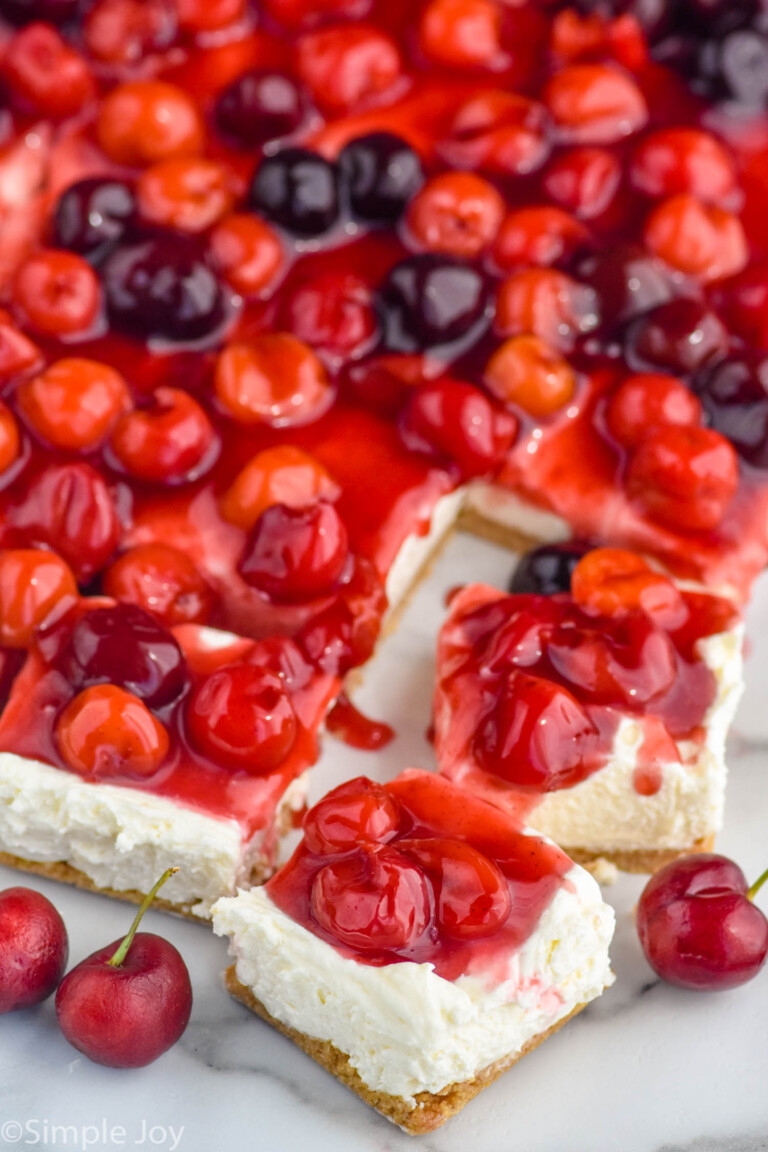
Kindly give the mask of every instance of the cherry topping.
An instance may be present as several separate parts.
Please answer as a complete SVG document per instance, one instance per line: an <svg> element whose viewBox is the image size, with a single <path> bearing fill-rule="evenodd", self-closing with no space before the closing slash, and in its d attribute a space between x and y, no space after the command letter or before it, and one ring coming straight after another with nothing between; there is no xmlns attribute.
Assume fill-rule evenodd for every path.
<svg viewBox="0 0 768 1152"><path fill-rule="evenodd" d="M177 341L194 339L208 335L222 322L224 308L221 287L196 240L176 235L159 235L117 248L103 261L102 274L110 319L114 325L146 338L157 336Z"/></svg>
<svg viewBox="0 0 768 1152"><path fill-rule="evenodd" d="M588 240L588 233L585 227L570 214L557 207L545 205L536 205L513 210L507 215L501 226L493 251L494 261L501 270L508 271L525 265L548 266L555 265L573 256Z"/></svg>
<svg viewBox="0 0 768 1152"><path fill-rule="evenodd" d="M713 135L694 128L670 128L655 132L645 138L635 150L631 168L632 180L636 187L649 196L656 198L684 193L690 193L706 201L717 203L728 199L737 188L737 177L734 161L724 146Z"/></svg>
<svg viewBox="0 0 768 1152"><path fill-rule="evenodd" d="M263 424L276 428L300 426L317 420L333 402L335 391L321 362L311 348L291 334L276 332L257 336L249 344L231 343L219 356L215 369L214 389L219 402L229 415L242 425Z"/></svg>
<svg viewBox="0 0 768 1152"><path fill-rule="evenodd" d="M172 944L157 935L137 932L140 920L161 886L176 869L169 869L146 896L127 936L90 955L70 971L60 985L56 997L56 1013L64 1036L74 1047L96 1063L119 1068L143 1067L156 1059L180 1038L188 1023L192 1006L192 989L188 971L180 954Z"/></svg>
<svg viewBox="0 0 768 1152"><path fill-rule="evenodd" d="M215 603L214 593L190 558L184 553L169 545L155 543L136 546L125 553L106 570L103 579L103 590L106 595L122 602L133 604L150 613L168 628L187 623L205 623Z"/></svg>
<svg viewBox="0 0 768 1152"><path fill-rule="evenodd" d="M555 414L567 406L575 395L577 384L576 376L570 364L541 338L534 335L519 335L505 341L492 355L485 368L484 382L489 391L503 403L517 406L539 421Z"/></svg>
<svg viewBox="0 0 768 1152"><path fill-rule="evenodd" d="M109 157L119 164L143 166L164 159L197 154L203 146L204 130L201 116L191 96L180 87L158 80L134 80L118 85L102 101L97 124L97 133L100 145Z"/></svg>
<svg viewBox="0 0 768 1152"><path fill-rule="evenodd" d="M8 92L12 100L22 111L37 116L46 116L55 121L77 114L94 94L93 77L85 61L51 25L46 23L31 23L13 36L3 59L2 66Z"/></svg>
<svg viewBox="0 0 768 1152"><path fill-rule="evenodd" d="M347 532L334 506L323 499L312 505L301 508L291 508L281 504L271 505L262 512L251 533L239 570L245 581L280 603L302 602L331 593L344 569L349 555Z"/></svg>
<svg viewBox="0 0 768 1152"><path fill-rule="evenodd" d="M697 371L710 362L723 356L728 348L728 333L717 315L702 304L690 299L680 298L654 308L633 322L627 334L626 357L631 368L636 371L657 370L686 375Z"/></svg>
<svg viewBox="0 0 768 1152"><path fill-rule="evenodd" d="M340 494L339 487L315 458L295 446L285 445L266 449L256 455L238 475L220 501L221 514L230 522L245 530L251 529L266 508L275 504L282 504L292 508L299 508L315 503L318 499L335 500Z"/></svg>
<svg viewBox="0 0 768 1152"><path fill-rule="evenodd" d="M392 269L380 289L380 299L384 316L387 347L399 351L415 351L480 337L490 321L488 284L481 273L469 265L457 260L431 253L408 257Z"/></svg>
<svg viewBox="0 0 768 1152"><path fill-rule="evenodd" d="M300 89L290 77L280 72L255 69L243 73L219 94L215 105L214 114L217 127L224 137L241 149L252 150L272 140L289 135L298 128L304 115L304 102Z"/></svg>
<svg viewBox="0 0 768 1152"><path fill-rule="evenodd" d="M627 448L634 449L641 443L647 433L654 428L664 426L696 427L701 423L702 411L701 404L689 389L674 377L662 374L637 374L626 378L610 398L606 412L606 420L609 430L618 443Z"/></svg>
<svg viewBox="0 0 768 1152"><path fill-rule="evenodd" d="M338 173L335 166L319 154L294 146L263 158L256 172L249 192L249 204L259 213L291 234L301 238L311 238L328 231L336 223L339 213Z"/></svg>
<svg viewBox="0 0 768 1152"><path fill-rule="evenodd" d="M122 412L130 405L131 399L127 384L119 373L105 364L80 358L66 358L55 362L42 373L23 382L16 392L17 406L22 416L42 440L55 447L70 451L90 451L98 448L104 441Z"/></svg>
<svg viewBox="0 0 768 1152"><path fill-rule="evenodd" d="M259 295L268 292L281 272L283 265L283 252L280 240L275 232L265 223L251 214L235 213L225 218L215 227L210 236L210 249L212 261L235 291L245 296Z"/></svg>
<svg viewBox="0 0 768 1152"><path fill-rule="evenodd" d="M0 400L0 477L15 463L19 456L21 448L21 440L17 422L10 408Z"/></svg>
<svg viewBox="0 0 768 1152"><path fill-rule="evenodd" d="M282 677L268 668L249 663L227 665L217 670L197 686L188 702L187 721L191 741L197 749L216 763L257 776L268 774L278 768L290 752L297 735L297 720Z"/></svg>
<svg viewBox="0 0 768 1152"><path fill-rule="evenodd" d="M686 614L681 594L670 579L652 569L642 557L633 552L609 548L597 548L586 553L573 570L571 584L574 601L584 609L606 616L622 616L639 609L664 626L674 628L681 624Z"/></svg>
<svg viewBox="0 0 768 1152"><path fill-rule="evenodd" d="M694 386L703 406L709 425L729 440L743 459L760 468L768 468L768 361L757 354L745 352L738 356L732 356L697 376L694 381Z"/></svg>
<svg viewBox="0 0 768 1152"><path fill-rule="evenodd" d="M397 805L382 786L362 776L343 784L329 793L306 814L303 823L304 842L309 851L318 854L344 853L356 849L359 844L366 841L384 843L397 833L400 822L400 814Z"/></svg>
<svg viewBox="0 0 768 1152"><path fill-rule="evenodd" d="M177 157L158 162L145 170L138 179L136 191L139 211L143 221L162 228L171 228L192 234L206 231L233 208L236 196L237 183L231 170L226 165L210 159L194 157Z"/></svg>
<svg viewBox="0 0 768 1152"><path fill-rule="evenodd" d="M519 787L545 792L572 786L582 778L588 753L597 733L585 709L566 689L547 679L514 671L505 680L493 711L479 728L475 741L475 751L482 766L489 772Z"/></svg>
<svg viewBox="0 0 768 1152"><path fill-rule="evenodd" d="M439 928L451 937L468 940L478 939L491 935L504 925L508 918L512 902L508 884L498 865L469 844L455 840L440 838L423 839L403 839L398 842L398 849L416 862L426 873L434 886L436 899L436 918Z"/></svg>
<svg viewBox="0 0 768 1152"><path fill-rule="evenodd" d="M400 433L404 443L411 450L442 461L452 462L457 466L463 478L467 479L492 472L501 463L517 433L517 422L513 414L498 410L475 386L448 378L426 383L413 390L400 422Z"/></svg>
<svg viewBox="0 0 768 1152"><path fill-rule="evenodd" d="M126 412L117 420L111 440L111 449L118 462L131 475L146 482L172 484L200 477L212 466L218 452L219 442L207 413L193 397L181 389L162 387L155 391L150 406Z"/></svg>
<svg viewBox="0 0 768 1152"><path fill-rule="evenodd" d="M403 139L390 133L380 132L356 138L348 143L339 154L338 166L353 215L368 224L392 224L398 221L406 207L423 183L424 175L419 156Z"/></svg>
<svg viewBox="0 0 768 1152"><path fill-rule="evenodd" d="M531 594L549 596L570 591L572 573L583 556L591 549L592 545L579 541L543 545L528 552L521 558L513 573L509 587L512 594Z"/></svg>
<svg viewBox="0 0 768 1152"><path fill-rule="evenodd" d="M121 686L153 708L162 707L177 698L186 685L186 664L180 648L173 635L145 610L129 602L100 607L83 612L75 624L56 661L72 685L77 688L108 684Z"/></svg>
<svg viewBox="0 0 768 1152"><path fill-rule="evenodd" d="M403 854L389 847L360 845L354 857L329 863L316 874L311 891L311 912L318 924L341 943L364 952L404 950L423 934L430 920L429 891L424 873Z"/></svg>
<svg viewBox="0 0 768 1152"><path fill-rule="evenodd" d="M62 337L82 335L92 327L97 317L101 303L98 279L89 264L81 256L64 251L43 248L27 258L18 269L15 285L15 301L31 326L43 336Z"/></svg>
<svg viewBox="0 0 768 1152"><path fill-rule="evenodd" d="M53 222L53 237L55 245L73 251L91 260L97 260L124 238L135 213L135 202L132 190L127 183L113 179L96 177L82 180L68 187L59 198L55 208Z"/></svg>
<svg viewBox="0 0 768 1152"><path fill-rule="evenodd" d="M731 444L715 430L667 426L655 429L643 440L631 460L627 478L628 490L657 521L679 531L708 530L719 526L738 488L739 476L738 458Z"/></svg>
<svg viewBox="0 0 768 1152"><path fill-rule="evenodd" d="M60 557L51 552L31 550L0 550L0 644L13 648L29 647L36 629L48 623L54 614L59 614L73 605L77 597L77 586L72 571Z"/></svg>
<svg viewBox="0 0 768 1152"><path fill-rule="evenodd" d="M546 87L546 104L555 121L560 137L569 142L584 144L604 144L613 143L643 127L649 115L645 100L633 79L612 64L577 64L559 70Z"/></svg>
<svg viewBox="0 0 768 1152"><path fill-rule="evenodd" d="M597 291L600 301L600 314L605 325L610 329L669 301L672 295L672 287L669 273L661 262L640 248L619 244L595 255L586 256L578 265L579 278L586 281Z"/></svg>
<svg viewBox="0 0 768 1152"><path fill-rule="evenodd" d="M169 740L166 730L137 696L110 683L84 689L65 707L56 724L56 737L61 757L70 769L88 778L107 778L118 775L142 778L152 776L162 764L168 752Z"/></svg>
<svg viewBox="0 0 768 1152"><path fill-rule="evenodd" d="M493 242L500 227L504 213L504 201L494 186L484 179L472 173L448 172L430 178L412 200L407 210L406 229L415 247L430 251L468 259L481 255Z"/></svg>
<svg viewBox="0 0 768 1152"><path fill-rule="evenodd" d="M0 892L0 1014L33 1006L47 999L55 990L64 974L68 956L68 940L65 925L59 913L50 901L41 894L31 889L13 886Z"/></svg>
<svg viewBox="0 0 768 1152"><path fill-rule="evenodd" d="M360 355L374 340L377 330L377 320L373 310L372 292L368 284L363 278L352 273L326 272L306 282L298 284L283 301L281 312L287 328L301 341L324 352L328 356L349 358Z"/></svg>
<svg viewBox="0 0 768 1152"><path fill-rule="evenodd" d="M296 47L296 66L298 74L319 106L332 115L342 113L379 100L389 93L401 76L402 62L397 44L385 31L366 24L348 24L341 27L331 27L308 33L299 38Z"/></svg>
<svg viewBox="0 0 768 1152"><path fill-rule="evenodd" d="M419 29L419 45L423 53L431 60L448 68L498 68L504 61L501 39L502 14L497 5L490 0L429 0L422 13Z"/></svg>
<svg viewBox="0 0 768 1152"><path fill-rule="evenodd" d="M654 875L643 890L637 909L638 934L646 959L663 980L685 988L714 991L737 987L756 976L768 956L768 920L751 901L765 879L765 874L750 889L741 869L727 858L711 853L682 858L669 864Z"/></svg>
<svg viewBox="0 0 768 1152"><path fill-rule="evenodd" d="M177 31L176 5L167 0L95 0L83 18L83 36L89 52L100 61L112 64L134 64L150 52L159 51L169 46L175 38Z"/></svg>

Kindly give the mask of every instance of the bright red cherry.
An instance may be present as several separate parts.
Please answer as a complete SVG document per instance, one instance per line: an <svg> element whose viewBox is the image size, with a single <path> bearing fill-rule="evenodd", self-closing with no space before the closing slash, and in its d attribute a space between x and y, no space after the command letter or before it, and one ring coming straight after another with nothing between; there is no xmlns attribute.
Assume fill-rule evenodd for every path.
<svg viewBox="0 0 768 1152"><path fill-rule="evenodd" d="M454 938L472 940L491 935L504 925L509 915L512 902L508 884L497 864L468 844L448 839L435 838L420 840L399 840L398 849L414 860L428 875L435 889L437 924L442 931Z"/></svg>
<svg viewBox="0 0 768 1152"><path fill-rule="evenodd" d="M311 913L320 926L344 945L366 952L386 952L403 950L416 941L426 930L430 917L429 890L424 872L401 853L390 847L361 845L354 857L331 862L317 873L311 890Z"/></svg>
<svg viewBox="0 0 768 1152"><path fill-rule="evenodd" d="M494 68L505 60L501 43L502 9L491 0L430 0L422 12L419 28L419 45L423 54L433 61L448 68Z"/></svg>
<svg viewBox="0 0 768 1152"><path fill-rule="evenodd" d="M296 50L296 69L299 77L309 91L315 103L332 114L343 113L376 101L387 95L400 78L402 71L402 62L397 44L386 32L371 25L361 24L345 24L308 33L298 39Z"/></svg>
<svg viewBox="0 0 768 1152"><path fill-rule="evenodd" d="M185 390L161 386L155 392L150 406L125 412L117 421L111 439L111 449L120 464L132 477L152 483L173 484L197 478L213 466L217 454L219 442L210 420L202 406Z"/></svg>
<svg viewBox="0 0 768 1152"><path fill-rule="evenodd" d="M652 213L645 224L644 237L645 247L676 270L706 283L722 279L742 271L748 260L748 241L742 225L737 216L719 207L706 204L692 194L682 193L663 201Z"/></svg>
<svg viewBox="0 0 768 1152"><path fill-rule="evenodd" d="M183 156L163 160L146 169L139 177L136 187L138 209L143 220L153 225L193 233L204 232L228 213L234 205L237 189L235 177L227 166L211 159Z"/></svg>
<svg viewBox="0 0 768 1152"><path fill-rule="evenodd" d="M25 113L62 120L77 113L94 95L94 81L89 68L82 56L72 48L54 27L47 23L33 22L15 34L4 51L3 70L10 95Z"/></svg>
<svg viewBox="0 0 768 1152"><path fill-rule="evenodd" d="M517 271L502 282L498 291L494 328L500 336L534 335L553 348L568 349L572 346L575 338L592 330L598 326L599 308L597 294L592 288L577 282L558 270L534 267Z"/></svg>
<svg viewBox="0 0 768 1152"><path fill-rule="evenodd" d="M608 210L619 188L622 176L621 164L615 153L606 148L584 146L560 152L548 166L543 182L546 193L569 213L582 220L594 220Z"/></svg>
<svg viewBox="0 0 768 1152"><path fill-rule="evenodd" d="M373 294L370 286L363 278L352 273L327 272L296 286L282 302L281 315L286 328L301 342L323 352L328 356L347 357L361 354L374 338L377 330L377 321L373 307Z"/></svg>
<svg viewBox="0 0 768 1152"><path fill-rule="evenodd" d="M688 192L706 202L720 203L729 199L737 189L737 175L734 161L722 143L709 133L693 128L668 128L653 133L645 137L635 150L630 170L631 180L640 191L655 199Z"/></svg>
<svg viewBox="0 0 768 1152"><path fill-rule="evenodd" d="M168 752L169 740L166 730L138 697L112 684L103 684L84 689L65 708L56 723L56 738L60 754L69 768L86 778L108 779L114 776L141 778L152 776L162 764Z"/></svg>
<svg viewBox="0 0 768 1152"><path fill-rule="evenodd" d="M522 266L533 265L545 267L557 264L575 254L587 241L589 235L585 227L570 214L554 206L537 205L514 210L507 215L500 228L493 250L494 263L503 271L510 271Z"/></svg>
<svg viewBox="0 0 768 1152"><path fill-rule="evenodd" d="M409 237L419 249L470 259L480 255L494 242L504 215L504 202L499 192L490 182L472 173L464 172L446 172L429 179L412 200L407 210L405 221Z"/></svg>
<svg viewBox="0 0 768 1152"><path fill-rule="evenodd" d="M176 34L176 16L174 5L165 0L96 0L83 17L83 37L91 55L108 64L130 64L138 62L149 52L161 50L172 42Z"/></svg>
<svg viewBox="0 0 768 1152"><path fill-rule="evenodd" d="M639 610L653 617L658 623L673 627L684 617L684 607L681 594L671 579L656 571L637 553L620 549L598 548L589 551L578 562L572 572L570 586L575 602L584 609L604 616L621 616Z"/></svg>
<svg viewBox="0 0 768 1152"><path fill-rule="evenodd" d="M21 448L21 440L18 426L12 410L0 400L0 477L15 463L19 456Z"/></svg>
<svg viewBox="0 0 768 1152"><path fill-rule="evenodd" d="M162 883L178 869L170 869L158 882L144 900L127 936L97 951L74 967L61 983L56 996L56 1010L60 1027L70 1044L94 1062L112 1067L127 1068L142 1067L154 1061L176 1042L186 1029L192 1008L192 989L188 971L180 954L170 942L154 934L136 933L142 917Z"/></svg>
<svg viewBox="0 0 768 1152"><path fill-rule="evenodd" d="M235 770L240 769L257 776L268 774L279 766L290 752L297 735L297 720L282 678L273 670L248 663L223 666L198 685L190 699L187 714L189 732L193 745L216 763Z"/></svg>
<svg viewBox="0 0 768 1152"><path fill-rule="evenodd" d="M117 559L105 572L102 584L104 593L117 600L136 605L150 613L168 627L186 623L205 623L215 603L215 594L189 557L169 544L153 543L132 548Z"/></svg>
<svg viewBox="0 0 768 1152"><path fill-rule="evenodd" d="M585 763L597 734L595 727L581 704L566 689L547 679L515 671L506 678L495 708L476 735L475 750L481 765L489 772L522 789L547 792L571 786L585 775Z"/></svg>
<svg viewBox="0 0 768 1152"><path fill-rule="evenodd" d="M569 362L537 335L523 334L506 339L492 355L485 367L484 382L489 391L502 403L517 406L534 419L541 420L556 414L567 406L576 393L577 377Z"/></svg>
<svg viewBox="0 0 768 1152"><path fill-rule="evenodd" d="M547 158L550 147L546 112L541 105L530 99L504 89L494 89L482 92L462 103L451 124L448 136L437 143L440 155L451 167L489 172L504 177L527 174L539 168Z"/></svg>
<svg viewBox="0 0 768 1152"><path fill-rule="evenodd" d="M90 451L99 447L108 435L121 413L131 405L130 393L124 379L117 371L105 364L82 358L65 358L55 362L40 374L21 383L16 394L18 408L32 429L50 445L71 451Z"/></svg>
<svg viewBox="0 0 768 1152"><path fill-rule="evenodd" d="M319 854L347 853L362 842L385 842L394 836L400 824L400 815L397 805L382 786L362 776L345 783L328 794L306 814L303 824L304 842L309 851Z"/></svg>
<svg viewBox="0 0 768 1152"><path fill-rule="evenodd" d="M47 999L57 987L65 971L68 955L68 939L64 922L53 904L39 892L23 887L13 887L0 892L0 1014L33 1006Z"/></svg>
<svg viewBox="0 0 768 1152"><path fill-rule="evenodd" d="M97 275L85 259L75 253L51 249L42 249L27 257L17 272L14 293L15 302L31 326L43 336L62 337L81 335L89 330L95 323L101 303L101 294Z"/></svg>
<svg viewBox="0 0 768 1152"><path fill-rule="evenodd" d="M671 528L682 532L713 529L721 523L740 483L738 458L731 444L719 433L710 429L667 426L652 430L641 443L631 460L627 477L628 491L655 520Z"/></svg>
<svg viewBox="0 0 768 1152"><path fill-rule="evenodd" d="M473 385L448 378L444 378L413 389L400 423L400 435L409 449L443 461L454 463L466 479L489 473L500 465L516 436L518 423L514 415L497 407Z"/></svg>
<svg viewBox="0 0 768 1152"><path fill-rule="evenodd" d="M647 119L648 111L644 97L635 82L625 73L611 64L575 64L558 71L547 85L545 100L561 139L569 142L583 144L612 144L642 128Z"/></svg>
<svg viewBox="0 0 768 1152"><path fill-rule="evenodd" d="M763 965L768 954L768 920L752 901L768 876L765 872L750 889L741 869L731 860L715 854L687 856L669 864L653 876L642 893L637 910L637 926L642 948L648 962L663 980L685 988L715 991L736 987L755 977Z"/></svg>
<svg viewBox="0 0 768 1152"><path fill-rule="evenodd" d="M153 80L132 80L116 86L102 101L97 124L97 133L100 145L110 158L119 164L145 166L161 160L198 154L203 146L204 130L201 116L191 96L181 88L165 82Z"/></svg>
<svg viewBox="0 0 768 1152"><path fill-rule="evenodd" d="M691 390L675 377L664 374L647 373L630 376L625 379L611 396L606 411L606 421L611 435L624 447L632 449L637 447L649 431L657 427L666 426L695 427L701 424L702 416L701 403Z"/></svg>
<svg viewBox="0 0 768 1152"><path fill-rule="evenodd" d="M239 569L245 581L278 602L297 602L309 600L331 593L346 565L349 553L346 528L334 506L324 500L302 508L291 508L280 503L265 508L254 526Z"/></svg>
<svg viewBox="0 0 768 1152"><path fill-rule="evenodd" d="M210 250L213 261L229 284L239 293L245 296L259 295L267 292L274 284L282 270L284 258L281 241L275 232L263 221L254 215L245 213L233 213L219 222L210 234Z"/></svg>
<svg viewBox="0 0 768 1152"><path fill-rule="evenodd" d="M0 642L4 647L19 648L28 647L37 628L50 621L55 613L61 614L75 603L78 592L74 575L68 565L56 553L32 549L0 550Z"/></svg>

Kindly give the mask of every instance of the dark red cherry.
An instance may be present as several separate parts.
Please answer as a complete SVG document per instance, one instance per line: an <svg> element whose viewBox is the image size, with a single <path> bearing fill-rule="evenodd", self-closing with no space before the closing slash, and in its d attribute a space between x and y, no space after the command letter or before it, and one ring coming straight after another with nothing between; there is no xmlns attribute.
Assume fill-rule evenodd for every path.
<svg viewBox="0 0 768 1152"><path fill-rule="evenodd" d="M244 580L278 602L297 602L310 600L330 593L341 575L348 558L348 539L346 530L334 506L325 500L310 506L295 509L281 504L271 505L261 514L251 533L239 570Z"/></svg>
<svg viewBox="0 0 768 1152"><path fill-rule="evenodd" d="M12 887L0 892L0 1014L33 1006L43 1001L54 992L65 971L68 953L68 940L65 925L59 913L47 898L32 889L21 887Z"/></svg>
<svg viewBox="0 0 768 1152"><path fill-rule="evenodd" d="M768 359L746 352L738 356L732 356L697 376L694 381L694 388L701 400L709 425L732 442L740 456L757 467L768 468Z"/></svg>
<svg viewBox="0 0 768 1152"><path fill-rule="evenodd" d="M500 465L516 436L518 423L514 415L494 406L486 396L470 384L445 378L413 389L400 421L400 436L408 449L457 466L463 479L468 479L490 473Z"/></svg>
<svg viewBox="0 0 768 1152"><path fill-rule="evenodd" d="M411 352L459 342L473 342L486 330L491 318L489 288L484 276L475 268L459 260L431 253L423 253L406 258L391 270L380 289L379 299L385 325L385 342L389 350Z"/></svg>
<svg viewBox="0 0 768 1152"><path fill-rule="evenodd" d="M572 572L582 557L595 546L583 541L574 540L566 542L544 545L529 551L522 556L513 573L509 586L510 592L514 594L530 594L548 596L570 591Z"/></svg>
<svg viewBox="0 0 768 1152"><path fill-rule="evenodd" d="M186 684L186 662L174 635L145 610L133 604L123 603L100 607L83 612L74 627L56 662L76 690L105 683L121 686L140 698L150 708L162 707L178 697Z"/></svg>
<svg viewBox="0 0 768 1152"><path fill-rule="evenodd" d="M224 301L220 283L206 260L204 252L196 238L168 234L156 236L117 248L106 257L101 269L110 319L115 326L143 337L162 337L173 341L192 340L208 335L223 321Z"/></svg>
<svg viewBox="0 0 768 1152"><path fill-rule="evenodd" d="M343 784L329 793L305 815L303 824L304 842L309 851L319 854L345 853L366 842L385 842L394 836L400 824L400 813L397 805L382 786L362 776Z"/></svg>
<svg viewBox="0 0 768 1152"><path fill-rule="evenodd" d="M232 769L240 769L257 776L267 774L279 767L291 750L297 736L297 721L285 684L279 675L269 668L243 663L228 665L217 670L197 687L190 698L187 719L191 741L197 749L216 763Z"/></svg>
<svg viewBox="0 0 768 1152"><path fill-rule="evenodd" d="M216 125L221 134L237 146L246 150L253 150L272 140L289 135L297 129L304 115L304 101L301 91L290 76L277 71L254 69L240 75L219 94L214 109Z"/></svg>
<svg viewBox="0 0 768 1152"><path fill-rule="evenodd" d="M381 952L400 951L410 946L424 933L430 918L429 890L423 871L394 848L362 845L355 856L330 863L316 874L311 893L311 912L318 924L341 943L364 952Z"/></svg>
<svg viewBox="0 0 768 1152"><path fill-rule="evenodd" d="M625 243L608 247L605 251L585 257L577 266L577 276L597 291L600 302L600 315L604 326L609 330L669 301L673 294L669 273L663 263L640 248Z"/></svg>
<svg viewBox="0 0 768 1152"><path fill-rule="evenodd" d="M637 910L637 926L641 944L647 960L663 980L685 988L700 990L722 990L738 986L753 978L762 967L768 954L768 919L751 901L765 879L765 874L750 889L741 869L729 859L712 853L685 857L669 864L653 876L642 893Z"/></svg>
<svg viewBox="0 0 768 1152"><path fill-rule="evenodd" d="M88 178L71 185L61 194L54 210L53 227L53 242L56 247L65 248L93 260L98 260L125 236L135 211L135 200L132 189L127 183L111 178Z"/></svg>
<svg viewBox="0 0 768 1152"><path fill-rule="evenodd" d="M634 372L659 370L688 376L726 354L729 340L728 333L718 316L704 305L691 299L679 298L655 308L632 323L627 334L625 352L627 363Z"/></svg>
<svg viewBox="0 0 768 1152"><path fill-rule="evenodd" d="M545 792L572 786L586 775L586 765L596 745L597 731L583 707L566 689L547 679L515 671L506 678L495 706L480 728L475 741L475 751L481 766L494 775L522 789Z"/></svg>
<svg viewBox="0 0 768 1152"><path fill-rule="evenodd" d="M317 153L294 146L264 157L259 165L250 188L249 205L266 219L301 239L318 236L327 231L336 223L340 207L339 200L338 173L335 165Z"/></svg>
<svg viewBox="0 0 768 1152"><path fill-rule="evenodd" d="M503 873L495 863L470 845L456 840L434 838L398 841L398 849L414 860L428 874L435 890L437 923L441 931L454 938L470 940L486 937L498 931L508 919L512 903L509 887Z"/></svg>
<svg viewBox="0 0 768 1152"><path fill-rule="evenodd" d="M0 0L0 16L12 23L20 25L35 21L44 21L51 24L60 25L74 19L82 5L81 0Z"/></svg>
<svg viewBox="0 0 768 1152"><path fill-rule="evenodd" d="M385 132L378 132L351 140L342 150L338 158L339 169L353 215L368 224L393 224L399 220L410 200L420 188L425 178L419 155L401 137Z"/></svg>

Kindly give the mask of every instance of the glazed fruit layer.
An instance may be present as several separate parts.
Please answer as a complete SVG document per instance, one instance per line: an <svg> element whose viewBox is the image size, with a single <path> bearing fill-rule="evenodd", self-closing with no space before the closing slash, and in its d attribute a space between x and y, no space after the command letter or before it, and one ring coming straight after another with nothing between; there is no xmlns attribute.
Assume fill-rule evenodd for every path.
<svg viewBox="0 0 768 1152"><path fill-rule="evenodd" d="M267 884L268 895L280 909L343 953L367 964L380 965L403 960L433 964L437 974L451 981L464 974L493 972L497 980L504 980L505 960L527 940L573 864L556 846L529 833L502 812L431 773L408 770L384 786L362 777L346 782L323 798L304 818L304 839L291 859Z"/></svg>
<svg viewBox="0 0 768 1152"><path fill-rule="evenodd" d="M51 671L37 635L84 609L78 598L104 596L152 617L159 664L170 650L167 630L207 624L256 640L292 637L291 659L321 681L341 677L371 655L386 607L385 579L405 539L427 532L436 501L467 481L487 481L565 519L577 535L651 552L672 571L745 596L768 554L768 367L768 232L765 225L765 95L733 81L733 43L763 43L759 14L746 4L725 25L698 0L679 0L671 23L655 19L653 4L503 4L494 0L321 0L92 0L0 0L0 69L7 99L0 120L0 571L2 686L6 693L29 650L22 698L0 726L4 750L27 749L14 715L54 673L65 686L38 754L81 772L157 780L170 770L179 735L226 771L271 776L292 754L296 717L285 669L224 673L199 685L171 669L158 686L102 671L86 677L72 659ZM106 650L132 627L108 623L96 646ZM248 724L264 737L250 754ZM125 748L104 767L108 746Z"/></svg>

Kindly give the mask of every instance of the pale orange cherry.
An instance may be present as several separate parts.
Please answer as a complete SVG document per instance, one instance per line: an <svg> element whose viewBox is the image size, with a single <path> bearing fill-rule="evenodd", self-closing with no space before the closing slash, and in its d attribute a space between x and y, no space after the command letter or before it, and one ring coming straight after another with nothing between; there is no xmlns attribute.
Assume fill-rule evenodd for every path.
<svg viewBox="0 0 768 1152"><path fill-rule="evenodd" d="M139 178L136 189L139 211L145 221L163 227L168 227L191 233L204 232L233 208L237 192L237 182L231 170L225 165L213 160L195 157L177 157L158 162L144 171Z"/></svg>
<svg viewBox="0 0 768 1152"><path fill-rule="evenodd" d="M83 358L66 358L55 362L41 373L23 382L17 390L16 398L19 411L36 434L50 445L69 451L88 451L99 447L108 436L121 413L130 407L131 399L128 387L123 377L109 365Z"/></svg>
<svg viewBox="0 0 768 1152"><path fill-rule="evenodd" d="M75 602L78 592L75 576L64 560L54 553L35 549L9 549L0 551L0 643L7 647L18 648L28 647L37 628L49 620L57 609L63 611Z"/></svg>
<svg viewBox="0 0 768 1152"><path fill-rule="evenodd" d="M210 235L210 251L215 262L228 283L242 296L252 296L266 293L275 283L283 267L284 259L282 247L279 237L266 223L256 216L248 213L233 213L219 222Z"/></svg>
<svg viewBox="0 0 768 1152"><path fill-rule="evenodd" d="M254 457L238 475L221 500L220 507L225 519L245 530L250 530L265 509L275 503L295 508L315 503L318 499L335 500L340 495L340 488L319 462L307 453L295 446L285 445L263 450Z"/></svg>
<svg viewBox="0 0 768 1152"><path fill-rule="evenodd" d="M109 158L121 164L144 166L169 158L195 155L201 151L204 140L204 127L200 113L192 97L182 89L170 83L152 80L135 80L120 84L107 95L102 103L96 128L100 145Z"/></svg>
<svg viewBox="0 0 768 1152"><path fill-rule="evenodd" d="M653 570L641 556L627 550L608 548L598 548L587 553L576 566L571 576L571 589L574 599L581 607L605 616L619 616L640 610L654 617L658 623L671 627L681 624L685 612L681 593L669 578Z"/></svg>
<svg viewBox="0 0 768 1152"><path fill-rule="evenodd" d="M155 773L168 753L169 739L167 731L139 698L122 688L109 684L87 687L77 695L63 711L56 724L56 737L60 753L67 766L84 777L107 778L114 776L146 777Z"/></svg>
<svg viewBox="0 0 768 1152"><path fill-rule="evenodd" d="M309 347L288 333L272 333L256 337L249 343L232 344L221 353L216 364L214 387L219 403L233 419L242 424L267 424L273 427L299 426L313 421L325 412L333 400L333 387L321 362Z"/></svg>
<svg viewBox="0 0 768 1152"><path fill-rule="evenodd" d="M536 335L519 335L505 341L491 357L486 366L484 377L485 385L494 396L504 403L519 407L530 416L539 419L551 416L566 406L574 397L576 389L576 377L571 365Z"/></svg>

